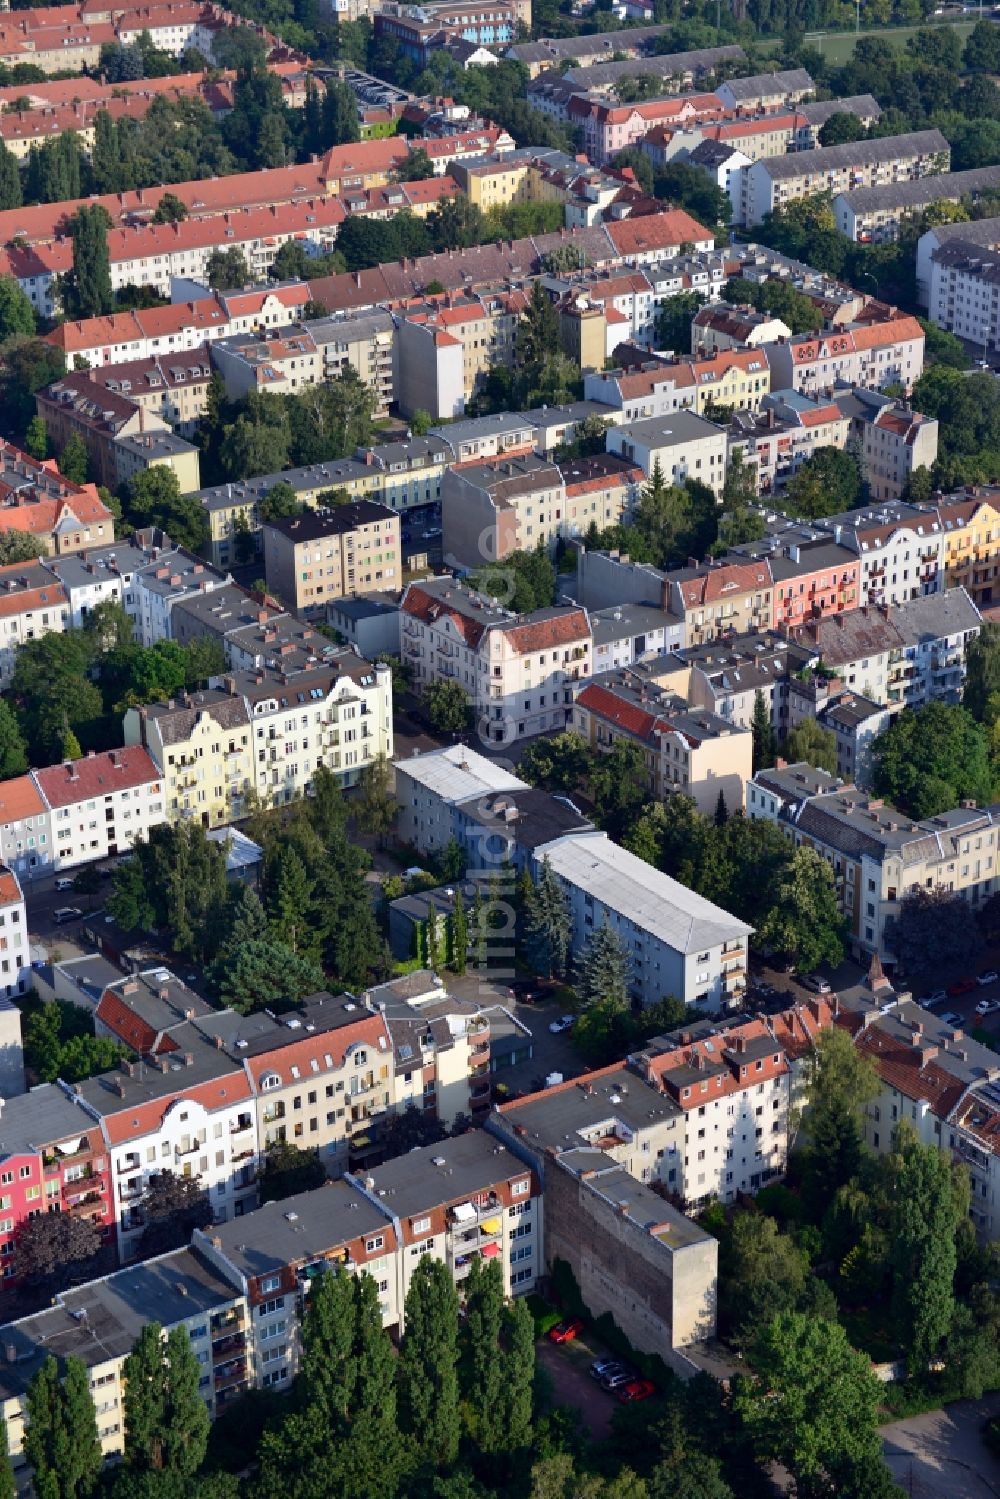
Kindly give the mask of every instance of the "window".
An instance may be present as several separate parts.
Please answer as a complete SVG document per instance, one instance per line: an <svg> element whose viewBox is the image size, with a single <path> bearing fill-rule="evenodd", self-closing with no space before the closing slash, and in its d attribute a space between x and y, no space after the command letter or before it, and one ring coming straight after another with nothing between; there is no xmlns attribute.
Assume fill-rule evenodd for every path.
<svg viewBox="0 0 1000 1499"><path fill-rule="evenodd" d="M380 1235L366 1239L365 1244L366 1252L373 1253L383 1248L384 1244L384 1236Z"/></svg>
<svg viewBox="0 0 1000 1499"><path fill-rule="evenodd" d="M262 1278L260 1284L260 1291L265 1294L279 1290L281 1282L279 1275L272 1275Z"/></svg>
<svg viewBox="0 0 1000 1499"><path fill-rule="evenodd" d="M530 1191L530 1179L525 1179L513 1183L511 1187L511 1195L515 1197L527 1195Z"/></svg>

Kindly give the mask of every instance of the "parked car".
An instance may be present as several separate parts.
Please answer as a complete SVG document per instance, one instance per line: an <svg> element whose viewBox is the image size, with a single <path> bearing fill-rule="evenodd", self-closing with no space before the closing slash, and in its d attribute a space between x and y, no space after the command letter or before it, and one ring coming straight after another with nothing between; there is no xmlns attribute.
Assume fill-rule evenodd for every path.
<svg viewBox="0 0 1000 1499"><path fill-rule="evenodd" d="M551 1342L561 1344L573 1340L583 1331L584 1323L580 1318L570 1318L561 1322L549 1330L548 1337Z"/></svg>
<svg viewBox="0 0 1000 1499"><path fill-rule="evenodd" d="M1000 973L993 969L990 969L978 975L976 982L981 987L987 987L997 982L1000 977Z"/></svg>
<svg viewBox="0 0 1000 1499"><path fill-rule="evenodd" d="M56 909L53 913L53 919L56 925L61 925L82 918L83 914L81 909L69 906Z"/></svg>
<svg viewBox="0 0 1000 1499"><path fill-rule="evenodd" d="M977 983L975 979L970 977L963 977L950 984L947 988L947 995L950 997L958 997L966 994L972 991L977 987Z"/></svg>
<svg viewBox="0 0 1000 1499"><path fill-rule="evenodd" d="M553 1034L559 1034L572 1028L575 1020L574 1016L570 1014L566 1014L549 1023L549 1031Z"/></svg>
<svg viewBox="0 0 1000 1499"><path fill-rule="evenodd" d="M642 1379L632 1381L621 1388L618 1392L618 1400L624 1404L647 1399L655 1394L655 1386L651 1381Z"/></svg>
<svg viewBox="0 0 1000 1499"><path fill-rule="evenodd" d="M612 1393L635 1381L637 1377L636 1372L625 1367L620 1367L604 1377L601 1381L602 1388L608 1393Z"/></svg>
<svg viewBox="0 0 1000 1499"><path fill-rule="evenodd" d="M975 1013L980 1016L985 1016L1000 1010L1000 999L985 999L976 1004Z"/></svg>
<svg viewBox="0 0 1000 1499"><path fill-rule="evenodd" d="M942 1013L939 1017L943 1024L954 1027L961 1025L961 1017L956 1013L951 1011L947 1011Z"/></svg>
<svg viewBox="0 0 1000 1499"><path fill-rule="evenodd" d="M55 880L54 887L55 891L60 892L70 891L75 883L71 877L60 877Z"/></svg>
<svg viewBox="0 0 1000 1499"><path fill-rule="evenodd" d="M937 1005L944 1002L947 996L945 989L938 989L917 1001L919 1005L925 1008L932 1008Z"/></svg>
<svg viewBox="0 0 1000 1499"><path fill-rule="evenodd" d="M831 993L831 987L828 981L821 976L813 974L805 976L800 979L800 984L816 993L823 995Z"/></svg>
<svg viewBox="0 0 1000 1499"><path fill-rule="evenodd" d="M604 1356L594 1361L590 1366L589 1371L592 1378L599 1381L613 1372L626 1369L616 1356Z"/></svg>

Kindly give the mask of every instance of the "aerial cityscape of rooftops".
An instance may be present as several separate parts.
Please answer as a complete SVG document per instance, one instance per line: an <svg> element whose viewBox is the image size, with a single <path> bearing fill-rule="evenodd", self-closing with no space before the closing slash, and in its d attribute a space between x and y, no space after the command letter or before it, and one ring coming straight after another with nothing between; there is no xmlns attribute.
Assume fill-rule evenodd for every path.
<svg viewBox="0 0 1000 1499"><path fill-rule="evenodd" d="M1000 1492L1000 10L906 0L121 0L0 6L0 1499L975 1499Z"/></svg>

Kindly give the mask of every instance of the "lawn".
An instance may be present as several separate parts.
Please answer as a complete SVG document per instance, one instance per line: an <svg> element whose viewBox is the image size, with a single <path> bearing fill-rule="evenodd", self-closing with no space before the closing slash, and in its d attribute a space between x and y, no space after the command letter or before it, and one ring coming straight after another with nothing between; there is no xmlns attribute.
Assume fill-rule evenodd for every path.
<svg viewBox="0 0 1000 1499"><path fill-rule="evenodd" d="M820 51L825 59L837 65L849 62L860 35L854 32L825 33L809 32L805 38L806 45ZM894 46L901 48L921 27L889 27L861 31L860 37L881 37L887 40ZM955 22L928 22L927 24L940 24L953 26L963 44L975 25L974 19ZM780 50L782 43L780 39L774 38L760 43L761 50Z"/></svg>

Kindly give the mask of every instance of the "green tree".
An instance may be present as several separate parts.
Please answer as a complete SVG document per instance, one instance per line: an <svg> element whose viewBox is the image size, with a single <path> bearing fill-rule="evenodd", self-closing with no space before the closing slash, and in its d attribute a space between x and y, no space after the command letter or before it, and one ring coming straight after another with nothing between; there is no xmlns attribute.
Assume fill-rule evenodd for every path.
<svg viewBox="0 0 1000 1499"><path fill-rule="evenodd" d="M725 549L743 545L760 539L764 533L764 517L754 508L757 498L757 474L755 469L745 461L742 450L737 448L732 453L726 473L722 496L722 514L719 524L718 548Z"/></svg>
<svg viewBox="0 0 1000 1499"><path fill-rule="evenodd" d="M753 1379L739 1380L733 1403L752 1437L756 1451L763 1457L782 1463L801 1485L817 1482L845 1461L877 1460L882 1448L877 1426L880 1388L867 1358L852 1349L841 1326L791 1311L778 1314L759 1335L752 1350Z"/></svg>
<svg viewBox="0 0 1000 1499"><path fill-rule="evenodd" d="M57 1362L50 1354L32 1377L26 1393L27 1423L24 1438L25 1457L33 1470L35 1488L41 1499L83 1499L95 1490L103 1463L87 1369L80 1359L71 1357L66 1360L61 1380Z"/></svg>
<svg viewBox="0 0 1000 1499"><path fill-rule="evenodd" d="M351 1416L365 1431L365 1442L346 1441L337 1450L333 1465L340 1492L346 1496L366 1494L375 1499L393 1499L399 1482L403 1459L402 1443L397 1423L397 1403L395 1377L396 1360L389 1337L384 1328L377 1284L368 1273L353 1277L354 1297L354 1328L353 1361L355 1376Z"/></svg>
<svg viewBox="0 0 1000 1499"><path fill-rule="evenodd" d="M64 477L74 484L83 485L88 481L88 455L85 443L79 433L73 432L63 449L59 459L59 468Z"/></svg>
<svg viewBox="0 0 1000 1499"><path fill-rule="evenodd" d="M719 1304L720 1320L733 1340L742 1346L748 1343L778 1314L790 1312L798 1307L806 1286L806 1259L789 1235L780 1233L774 1219L757 1212L739 1212L733 1220L730 1231L720 1246Z"/></svg>
<svg viewBox="0 0 1000 1499"><path fill-rule="evenodd" d="M600 929L590 935L578 963L575 986L581 1005L586 1008L599 1004L611 1004L624 1008L628 1005L630 964L627 951L620 939L604 920Z"/></svg>
<svg viewBox="0 0 1000 1499"><path fill-rule="evenodd" d="M271 929L274 939L296 954L303 950L315 950L315 934L310 928L309 919L315 888L295 847L282 846L276 851L273 862L275 866L269 873L270 897L267 903L271 920Z"/></svg>
<svg viewBox="0 0 1000 1499"><path fill-rule="evenodd" d="M994 707L1000 700L997 696L1000 692L1000 624L985 619L978 635L968 643L965 656L966 672L962 701L964 706L979 723L992 723L997 716Z"/></svg>
<svg viewBox="0 0 1000 1499"><path fill-rule="evenodd" d="M858 116L849 112L838 112L829 116L820 129L818 137L818 144L823 147L858 141L865 136L865 127Z"/></svg>
<svg viewBox="0 0 1000 1499"><path fill-rule="evenodd" d="M67 301L69 309L76 318L85 319L106 314L114 308L114 296L111 283L108 237L111 221L107 211L99 204L79 207L69 220L69 230L72 243L72 271L67 279Z"/></svg>
<svg viewBox="0 0 1000 1499"><path fill-rule="evenodd" d="M682 541L690 518L690 501L685 489L666 483L658 457L647 482L641 491L633 517L633 526L646 544L656 565L663 567L672 565L683 551Z"/></svg>
<svg viewBox="0 0 1000 1499"><path fill-rule="evenodd" d="M656 327L656 341L660 348L679 354L690 354L692 350L692 326L693 318L705 301L704 296L694 291L676 293L664 302L657 318Z"/></svg>
<svg viewBox="0 0 1000 1499"><path fill-rule="evenodd" d="M15 716L8 701L0 698L0 781L26 773L29 764L26 745Z"/></svg>
<svg viewBox="0 0 1000 1499"><path fill-rule="evenodd" d="M0 343L15 335L34 335L36 330L35 315L30 300L16 279L4 274L0 279ZM0 172L0 191L2 191L2 172Z"/></svg>
<svg viewBox="0 0 1000 1499"><path fill-rule="evenodd" d="M471 710L470 700L466 692L456 680L450 679L430 682L422 695L431 726L436 732L458 734L468 729Z"/></svg>
<svg viewBox="0 0 1000 1499"><path fill-rule="evenodd" d="M425 1461L433 1468L449 1467L457 1458L460 1434L458 1372L458 1296L446 1264L425 1254L420 1260L410 1282L405 1305L405 1331L399 1360L400 1426Z"/></svg>
<svg viewBox="0 0 1000 1499"><path fill-rule="evenodd" d="M849 1033L833 1025L822 1032L806 1062L806 1091L807 1105L804 1126L809 1141L808 1156L809 1178L818 1204L830 1203L837 1190L855 1177L860 1169L863 1156L862 1115L866 1105L880 1092L880 1081L873 1063L857 1050Z"/></svg>
<svg viewBox="0 0 1000 1499"><path fill-rule="evenodd" d="M380 754L362 770L358 779L358 799L356 813L357 820L362 829L375 837L379 848L393 825L399 805L392 794L393 778L391 768L384 754Z"/></svg>
<svg viewBox="0 0 1000 1499"><path fill-rule="evenodd" d="M502 1326L503 1424L502 1450L506 1455L508 1464L517 1453L527 1451L532 1439L533 1387L535 1368L535 1342L534 1319L526 1301L515 1297L505 1307Z"/></svg>
<svg viewBox="0 0 1000 1499"><path fill-rule="evenodd" d="M567 897L548 860L545 856L535 883L529 895L525 917L525 952L536 973L548 977L565 973L568 957L571 934L571 921Z"/></svg>
<svg viewBox="0 0 1000 1499"><path fill-rule="evenodd" d="M317 1413L324 1427L336 1431L347 1416L353 1400L357 1374L354 1345L355 1297L353 1277L327 1270L312 1283L307 1311L302 1326L302 1355L301 1376L307 1408Z"/></svg>
<svg viewBox="0 0 1000 1499"><path fill-rule="evenodd" d="M199 1393L200 1366L192 1350L186 1328L177 1326L164 1339L162 1326L153 1321L145 1326L123 1366L125 1435L124 1454L126 1467L137 1472L160 1472L190 1479L198 1471L206 1453L210 1423L209 1413Z"/></svg>
<svg viewBox="0 0 1000 1499"><path fill-rule="evenodd" d="M585 786L594 762L594 755L584 737L570 730L548 736L541 736L529 742L522 755L518 767L519 775L533 786L540 786L551 792L568 793Z"/></svg>
<svg viewBox="0 0 1000 1499"><path fill-rule="evenodd" d="M836 776L838 770L836 737L833 731L823 728L814 718L805 718L788 733L782 753L784 759L790 764L805 763Z"/></svg>
<svg viewBox="0 0 1000 1499"><path fill-rule="evenodd" d="M951 1329L955 1311L954 1281L957 1263L956 1232L966 1214L949 1159L936 1146L919 1143L913 1130L899 1130L891 1162L893 1192L889 1239L892 1271L892 1303L897 1335L907 1353L909 1374L918 1381L926 1378L930 1362L938 1356Z"/></svg>
<svg viewBox="0 0 1000 1499"><path fill-rule="evenodd" d="M17 1499L17 1485L9 1456L7 1433L7 1424L5 1420L0 1425L0 1499Z"/></svg>
<svg viewBox="0 0 1000 1499"><path fill-rule="evenodd" d="M173 469L165 465L156 465L134 476L129 484L128 513L135 526L156 527L167 532L175 543L197 552L201 550L208 538L207 515L196 495L182 495L177 476Z"/></svg>
<svg viewBox="0 0 1000 1499"><path fill-rule="evenodd" d="M451 956L450 967L457 976L465 973L468 959L469 929L462 889L459 885L455 890L451 926Z"/></svg>
<svg viewBox="0 0 1000 1499"><path fill-rule="evenodd" d="M144 1255L162 1254L187 1245L195 1228L205 1228L213 1217L207 1191L201 1186L199 1177L183 1177L167 1169L150 1174L142 1196L141 1205L144 1228L141 1242Z"/></svg>
<svg viewBox="0 0 1000 1499"><path fill-rule="evenodd" d="M993 783L985 731L965 708L935 700L915 710L899 714L872 745L873 781L878 794L917 820L953 809L965 798L986 806L991 800Z"/></svg>
<svg viewBox="0 0 1000 1499"><path fill-rule="evenodd" d="M540 281L533 282L529 304L518 325L515 335L513 365L518 390L525 396L537 385L546 362L552 353L559 348L559 321L554 302Z"/></svg>
<svg viewBox="0 0 1000 1499"><path fill-rule="evenodd" d="M100 1232L91 1221L79 1215L42 1213L26 1222L20 1231L17 1248L19 1267L29 1286L38 1291L51 1293L65 1277L69 1268L80 1275L94 1264L100 1249Z"/></svg>
<svg viewBox="0 0 1000 1499"><path fill-rule="evenodd" d="M48 433L44 418L36 414L30 421L26 429L24 446L26 451L33 457L41 461L49 457L50 453Z"/></svg>
<svg viewBox="0 0 1000 1499"><path fill-rule="evenodd" d="M23 200L21 174L16 157L4 143L0 143L0 210L14 209L21 206Z"/></svg>
<svg viewBox="0 0 1000 1499"><path fill-rule="evenodd" d="M473 1259L465 1290L466 1318L462 1331L462 1385L472 1439L483 1453L492 1454L502 1450L503 1435L504 1369L500 1354L500 1341L504 1318L504 1301L502 1275L498 1261L485 1261L479 1255Z"/></svg>
<svg viewBox="0 0 1000 1499"><path fill-rule="evenodd" d="M243 251L235 246L224 250L218 249L213 251L208 260L206 268L206 276L209 286L214 290L222 291L242 288L249 285L253 279Z"/></svg>
<svg viewBox="0 0 1000 1499"><path fill-rule="evenodd" d="M297 954L284 943L261 938L244 942L224 961L210 969L211 979L223 1002L243 1014L297 1003L310 994L321 991L326 985L322 967L309 954Z"/></svg>
<svg viewBox="0 0 1000 1499"><path fill-rule="evenodd" d="M186 205L177 195L168 191L161 197L153 216L153 222L160 224L174 224L184 221L188 216L188 210Z"/></svg>
<svg viewBox="0 0 1000 1499"><path fill-rule="evenodd" d="M774 766L776 754L776 737L772 726L770 709L762 691L758 688L755 694L754 705L751 722L751 730L753 738L753 772Z"/></svg>
<svg viewBox="0 0 1000 1499"><path fill-rule="evenodd" d="M280 1141L270 1146L266 1151L264 1167L259 1177L259 1193L261 1203L280 1200L322 1186L327 1180L326 1171L316 1151L301 1149L293 1143Z"/></svg>
<svg viewBox="0 0 1000 1499"><path fill-rule="evenodd" d="M832 869L826 861L811 848L804 846L794 850L791 864L781 878L773 895L774 904L760 930L760 936L779 952L794 958L799 972L810 972L822 963L835 967L843 959L846 924L838 902Z"/></svg>
<svg viewBox="0 0 1000 1499"><path fill-rule="evenodd" d="M817 519L851 509L859 503L861 482L857 463L849 453L832 447L818 447L793 476L786 487L783 504L788 514L808 519Z"/></svg>
<svg viewBox="0 0 1000 1499"><path fill-rule="evenodd" d="M556 571L546 549L541 544L533 550L523 550L510 553L497 565L485 568L471 576L470 583L473 588L499 600L502 605L518 614L527 613L552 605L555 597Z"/></svg>

